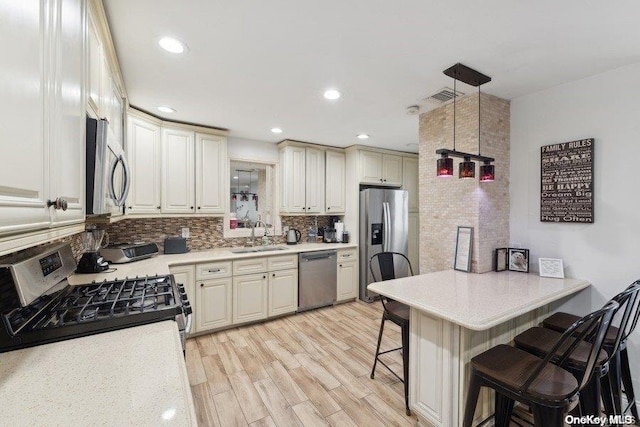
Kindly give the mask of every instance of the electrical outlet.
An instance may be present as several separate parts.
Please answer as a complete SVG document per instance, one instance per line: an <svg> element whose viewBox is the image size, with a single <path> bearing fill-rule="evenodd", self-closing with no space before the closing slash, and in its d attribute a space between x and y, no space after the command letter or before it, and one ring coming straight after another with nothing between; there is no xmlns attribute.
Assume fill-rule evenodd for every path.
<svg viewBox="0 0 640 427"><path fill-rule="evenodd" d="M283 226L282 229L284 235L286 235L287 234L289 230L289 226Z"/></svg>
<svg viewBox="0 0 640 427"><path fill-rule="evenodd" d="M181 230L182 239L183 238L189 238L190 236L190 231L188 227L183 227Z"/></svg>

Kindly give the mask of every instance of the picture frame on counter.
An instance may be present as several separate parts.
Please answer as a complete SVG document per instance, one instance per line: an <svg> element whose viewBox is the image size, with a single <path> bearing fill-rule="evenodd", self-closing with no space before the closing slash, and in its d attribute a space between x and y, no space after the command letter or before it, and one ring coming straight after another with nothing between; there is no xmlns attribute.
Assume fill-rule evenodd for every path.
<svg viewBox="0 0 640 427"><path fill-rule="evenodd" d="M456 245L454 260L454 270L469 272L471 265L473 234L473 227L463 226L458 226L457 230Z"/></svg>
<svg viewBox="0 0 640 427"><path fill-rule="evenodd" d="M508 268L507 258L507 254L508 248L496 248L494 254L494 271L498 272L502 271L506 271Z"/></svg>
<svg viewBox="0 0 640 427"><path fill-rule="evenodd" d="M527 273L529 272L529 249L513 248L508 248L508 270L513 271Z"/></svg>
<svg viewBox="0 0 640 427"><path fill-rule="evenodd" d="M562 259L546 258L539 258L539 273L540 277L561 278L565 278L564 272L563 261Z"/></svg>

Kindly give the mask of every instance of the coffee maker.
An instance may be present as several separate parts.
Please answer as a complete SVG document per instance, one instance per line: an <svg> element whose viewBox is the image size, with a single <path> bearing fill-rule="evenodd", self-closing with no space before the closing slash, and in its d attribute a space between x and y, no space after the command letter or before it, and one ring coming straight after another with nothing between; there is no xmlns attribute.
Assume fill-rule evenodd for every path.
<svg viewBox="0 0 640 427"><path fill-rule="evenodd" d="M84 252L79 261L76 272L79 273L98 273L107 270L110 266L99 253L100 247L105 234L105 230L96 229L88 230L82 236L84 248Z"/></svg>

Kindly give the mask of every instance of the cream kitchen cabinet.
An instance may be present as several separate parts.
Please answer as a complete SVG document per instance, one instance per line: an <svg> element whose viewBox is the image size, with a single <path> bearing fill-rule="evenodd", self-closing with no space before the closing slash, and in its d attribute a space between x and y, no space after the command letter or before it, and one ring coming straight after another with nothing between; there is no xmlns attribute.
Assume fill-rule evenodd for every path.
<svg viewBox="0 0 640 427"><path fill-rule="evenodd" d="M410 157L403 157L403 164L402 169L403 173L402 184L402 189L408 191L408 208L409 212L418 212L419 208L418 202L419 200L419 186L418 182L419 166L418 158Z"/></svg>
<svg viewBox="0 0 640 427"><path fill-rule="evenodd" d="M196 186L196 213L209 214L224 214L226 211L227 202L226 204L225 178L228 174L226 167L227 152L226 147L226 140L223 136L195 133L195 154Z"/></svg>
<svg viewBox="0 0 640 427"><path fill-rule="evenodd" d="M203 331L227 326L232 324L232 296L233 280L231 277L223 278L198 281L197 285L196 314L196 318L197 331Z"/></svg>
<svg viewBox="0 0 640 427"><path fill-rule="evenodd" d="M161 180L160 127L158 123L129 114L128 119L128 126L126 151L131 173L131 181L130 190L127 200L127 213L136 214L159 214L161 209Z"/></svg>
<svg viewBox="0 0 640 427"><path fill-rule="evenodd" d="M78 0L63 0L56 2L43 2L34 0L0 4L0 15L6 18L0 28L0 39L12 40L3 51L3 63L9 65L0 67L0 113L4 119L0 130L0 143L3 165L0 169L0 234L47 228L83 222L84 218L84 122L85 37L86 13L84 1ZM66 211L47 205L57 200L66 207Z"/></svg>
<svg viewBox="0 0 640 427"><path fill-rule="evenodd" d="M338 265L337 268L337 301L344 301L354 299L357 297L358 289L358 262L357 249L348 249L344 250L339 250L337 256Z"/></svg>
<svg viewBox="0 0 640 427"><path fill-rule="evenodd" d="M192 308L192 315L196 320L196 322L192 324L192 332L199 330L197 321L198 311L199 311L197 305L200 300L196 294L196 277L194 265L185 265L181 266L174 266L170 267L170 274L174 275L174 279L176 283L180 283L184 285L187 294L187 298Z"/></svg>
<svg viewBox="0 0 640 427"><path fill-rule="evenodd" d="M194 158L195 136L193 132L184 130L163 127L161 133L161 195L161 212L170 214L193 213L195 205L194 178Z"/></svg>
<svg viewBox="0 0 640 427"><path fill-rule="evenodd" d="M396 186L402 186L402 156L382 153L373 151L364 150L360 150L359 155L359 182L365 184Z"/></svg>
<svg viewBox="0 0 640 427"><path fill-rule="evenodd" d="M331 150L326 150L326 174L325 199L326 213L331 215L336 214L345 214L346 173L346 168L345 153Z"/></svg>
<svg viewBox="0 0 640 427"><path fill-rule="evenodd" d="M268 279L267 272L252 274L233 277L233 323L241 323L260 320L267 318Z"/></svg>
<svg viewBox="0 0 640 427"><path fill-rule="evenodd" d="M269 273L268 294L268 317L295 312L298 306L298 269L291 269L275 271Z"/></svg>
<svg viewBox="0 0 640 427"><path fill-rule="evenodd" d="M281 212L291 214L298 213L319 214L324 212L325 192L325 164L324 151L316 148L310 148L294 145L284 145L280 150L281 183L280 190Z"/></svg>
<svg viewBox="0 0 640 427"><path fill-rule="evenodd" d="M415 212L409 212L408 217L408 251L407 256L411 264L414 276L415 275L419 274L419 248L420 240L419 217L419 213Z"/></svg>

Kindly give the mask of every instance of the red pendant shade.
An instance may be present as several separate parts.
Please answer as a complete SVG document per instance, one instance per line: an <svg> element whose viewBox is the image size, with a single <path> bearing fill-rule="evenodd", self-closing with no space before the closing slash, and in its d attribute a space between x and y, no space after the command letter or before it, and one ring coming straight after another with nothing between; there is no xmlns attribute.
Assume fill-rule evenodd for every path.
<svg viewBox="0 0 640 427"><path fill-rule="evenodd" d="M453 177L453 158L444 157L437 160L437 177Z"/></svg>

